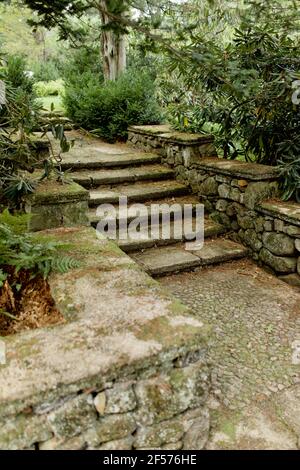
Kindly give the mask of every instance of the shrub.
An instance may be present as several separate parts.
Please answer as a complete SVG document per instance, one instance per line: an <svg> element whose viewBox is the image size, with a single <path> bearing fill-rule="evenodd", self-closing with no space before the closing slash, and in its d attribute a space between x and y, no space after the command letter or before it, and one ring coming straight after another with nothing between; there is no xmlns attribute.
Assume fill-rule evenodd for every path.
<svg viewBox="0 0 300 470"><path fill-rule="evenodd" d="M140 73L129 71L115 82L111 82L101 83L99 79L95 74L88 72L80 76L76 82L70 83L66 82L66 90L64 98L64 103L68 116L83 127L94 132L101 137L108 141L113 142L118 139L125 139L127 135L127 129L129 125L155 124L161 122L161 116L159 108L155 99L155 87L153 79L145 72Z"/></svg>
<svg viewBox="0 0 300 470"><path fill-rule="evenodd" d="M45 62L40 61L31 65L30 69L31 69L34 75L35 80L48 82L49 81L56 81L60 76L61 75L57 62L52 59L53 60L49 59Z"/></svg>
<svg viewBox="0 0 300 470"><path fill-rule="evenodd" d="M58 79L58 80L48 82L42 81L35 83L34 88L36 93L38 97L57 96L61 95L63 93L64 87L63 81L62 79Z"/></svg>

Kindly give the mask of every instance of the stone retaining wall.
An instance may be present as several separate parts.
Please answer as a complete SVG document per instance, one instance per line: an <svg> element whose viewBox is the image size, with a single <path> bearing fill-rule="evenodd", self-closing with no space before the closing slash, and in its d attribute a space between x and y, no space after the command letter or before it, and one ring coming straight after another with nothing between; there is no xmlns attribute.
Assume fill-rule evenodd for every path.
<svg viewBox="0 0 300 470"><path fill-rule="evenodd" d="M62 184L52 180L45 180L38 185L34 193L27 198L25 208L26 212L32 215L29 223L31 232L60 227L66 227L84 225L89 225L88 210L89 192L81 186L73 182Z"/></svg>
<svg viewBox="0 0 300 470"><path fill-rule="evenodd" d="M198 141L192 152L180 147L181 142L190 138L188 134L186 138L181 134L172 134L170 128L165 137L157 126L130 127L130 143L146 150L153 145L152 152L156 147L157 141L164 140L163 150L158 152L162 155L162 161L175 170L176 177L179 181L189 185L193 193L198 195L205 205L206 211L216 221L224 225L233 239L241 242L249 248L249 252L256 261L272 270L272 272L290 284L300 286L300 205L295 203L284 203L279 199L278 176L274 167L237 161L231 161L214 157L215 152L211 136L193 136Z"/></svg>
<svg viewBox="0 0 300 470"><path fill-rule="evenodd" d="M64 324L23 333L5 338L6 364L0 366L0 449L34 449L38 450L57 449L202 449L208 439L209 419L206 401L210 385L209 367L206 361L206 351L209 328L192 316L188 310L145 273L113 243L105 239L98 240L94 229L82 227L44 231L46 237L52 236L70 246L70 255L81 260L81 267L64 274L54 274L49 280L52 294L58 308L65 318Z"/></svg>

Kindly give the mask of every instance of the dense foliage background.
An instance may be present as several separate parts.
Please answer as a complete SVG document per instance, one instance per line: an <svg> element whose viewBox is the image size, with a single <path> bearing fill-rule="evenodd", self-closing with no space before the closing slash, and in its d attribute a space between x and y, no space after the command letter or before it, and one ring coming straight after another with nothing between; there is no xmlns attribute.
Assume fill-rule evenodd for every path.
<svg viewBox="0 0 300 470"><path fill-rule="evenodd" d="M293 88L300 78L300 15L297 0L240 0L236 2L225 0L135 0L105 0L105 2L84 0L68 1L0 0L0 34L4 40L3 49L25 55L28 69L32 71L39 84L34 89L47 109L53 103L80 125L110 141L126 137L127 125L159 122L161 118L172 123L177 128L193 132L209 132L215 135L220 154L226 158L244 159L277 166L282 176L283 197L300 199L300 106L292 102ZM103 57L101 53L101 38L107 29L126 38L127 70L116 82L105 81ZM12 34L10 25L20 20L20 7L31 26L23 20L20 25L25 36L19 38ZM101 22L101 6L104 2L109 20L105 27Z"/></svg>

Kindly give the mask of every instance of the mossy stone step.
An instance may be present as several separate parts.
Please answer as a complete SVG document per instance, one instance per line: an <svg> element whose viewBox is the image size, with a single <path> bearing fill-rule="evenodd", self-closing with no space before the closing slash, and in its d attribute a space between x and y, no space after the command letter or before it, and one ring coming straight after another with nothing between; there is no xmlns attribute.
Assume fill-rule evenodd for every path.
<svg viewBox="0 0 300 470"><path fill-rule="evenodd" d="M129 167L136 165L143 165L161 163L161 158L158 154L142 153L131 153L133 152L111 154L86 148L81 150L80 152L72 151L72 153L65 155L61 164L61 168L64 170L71 169L75 170L88 169L115 168Z"/></svg>
<svg viewBox="0 0 300 470"><path fill-rule="evenodd" d="M162 181L146 183L138 183L127 185L115 186L112 190L104 186L90 191L90 206L93 206L108 203L117 204L121 196L127 196L129 202L143 202L152 199L157 199L165 197L174 197L189 194L189 189L184 185L172 180L165 180L167 181Z"/></svg>
<svg viewBox="0 0 300 470"><path fill-rule="evenodd" d="M186 205L192 206L194 215L198 203L199 205L199 200L195 197L191 195L181 196L174 198L168 198L158 199L154 201L144 201L145 208L145 212L142 212L140 207L134 203L129 206L130 207L121 208L117 205L112 205L111 210L102 215L99 214L96 207L90 208L89 213L89 217L90 223L95 227L99 221L105 217L106 220L116 220L118 227L120 223L126 222L129 223L138 216L142 220L150 220L151 217L158 217L160 221L163 215L170 215L170 220L173 220L175 216L183 213L184 207Z"/></svg>
<svg viewBox="0 0 300 470"><path fill-rule="evenodd" d="M191 225L185 231L181 220L176 220L171 222L169 232L161 223L151 227L151 229L157 229L157 235L150 237L150 229L146 228L142 230L138 239L134 239L118 240L117 242L120 248L127 253L133 253L131 252L146 250L155 246L164 246L173 245L185 241L191 241L195 239L196 227L196 220L194 216L190 221ZM225 232L225 228L209 219L205 219L204 224L204 236L205 238L217 236Z"/></svg>
<svg viewBox="0 0 300 470"><path fill-rule="evenodd" d="M78 171L73 173L70 175L75 182L87 188L89 188L105 184L114 184L140 181L155 180L162 180L174 177L174 171L161 165L144 165L146 166L119 169L89 170Z"/></svg>
<svg viewBox="0 0 300 470"><path fill-rule="evenodd" d="M246 248L239 244L225 239L206 240L204 246L201 250L195 251L187 251L184 244L177 244L173 246L160 247L149 249L142 253L133 254L132 257L137 262L150 274L154 276L160 276L176 272L193 269L197 267L206 266L227 261L231 261L245 257L248 252Z"/></svg>

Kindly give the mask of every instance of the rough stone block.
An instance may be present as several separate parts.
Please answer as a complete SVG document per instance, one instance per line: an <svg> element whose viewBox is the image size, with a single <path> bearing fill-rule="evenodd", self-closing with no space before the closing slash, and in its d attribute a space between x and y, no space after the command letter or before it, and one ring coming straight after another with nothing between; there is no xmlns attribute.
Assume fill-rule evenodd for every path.
<svg viewBox="0 0 300 470"><path fill-rule="evenodd" d="M261 202L265 199L269 199L278 195L278 182L251 182L248 186L244 194L244 203L246 207L253 210L257 204Z"/></svg>
<svg viewBox="0 0 300 470"><path fill-rule="evenodd" d="M218 184L215 179L214 177L209 177L199 185L199 193L202 195L207 195L205 196L213 195L217 195L218 193Z"/></svg>
<svg viewBox="0 0 300 470"><path fill-rule="evenodd" d="M230 198L231 186L228 184L222 183L224 184L219 185L218 189L218 193L221 198L228 199Z"/></svg>
<svg viewBox="0 0 300 470"><path fill-rule="evenodd" d="M28 448L32 445L37 442L45 441L51 438L52 434L50 426L45 416L31 416L21 415L15 418L0 422L1 427L0 432L0 450L18 450Z"/></svg>
<svg viewBox="0 0 300 470"><path fill-rule="evenodd" d="M207 378L203 373L201 367L197 364L181 369L173 369L170 373L138 383L135 389L140 408L136 418L141 425L149 425L163 421L171 418L178 414L183 412L190 408L194 408L202 405L206 399L207 393Z"/></svg>
<svg viewBox="0 0 300 470"><path fill-rule="evenodd" d="M276 272L281 273L291 273L296 271L297 262L297 258L288 257L284 257L276 256L273 254L267 249L266 248L262 248L259 255L260 259L266 264L275 270Z"/></svg>
<svg viewBox="0 0 300 470"><path fill-rule="evenodd" d="M75 436L81 433L86 429L96 423L97 416L91 395L80 395L75 399L68 402L64 405L56 410L51 412L48 416L48 421L56 437L61 438L67 438Z"/></svg>
<svg viewBox="0 0 300 470"><path fill-rule="evenodd" d="M300 227L292 225L289 225L284 227L284 232L288 235L296 238L300 238Z"/></svg>
<svg viewBox="0 0 300 470"><path fill-rule="evenodd" d="M267 232L263 234L262 238L264 246L272 253L279 256L294 255L295 249L294 240L289 236L282 233L271 232Z"/></svg>
<svg viewBox="0 0 300 470"><path fill-rule="evenodd" d="M258 239L257 234L254 229L247 229L244 234L244 240L247 245L250 246L253 251L258 251L260 250L262 246L262 242Z"/></svg>
<svg viewBox="0 0 300 470"><path fill-rule="evenodd" d="M103 417L98 420L85 434L85 439L89 447L95 448L101 444L107 442L121 439L130 437L132 433L136 430L137 426L136 422L132 413L125 413L123 414L116 414Z"/></svg>
<svg viewBox="0 0 300 470"><path fill-rule="evenodd" d="M226 212L226 210L228 206L229 202L223 199L221 199L217 201L216 206L216 210L220 211L221 212Z"/></svg>
<svg viewBox="0 0 300 470"><path fill-rule="evenodd" d="M131 411L136 407L137 403L135 395L133 389L132 383L126 383L122 384L118 384L113 388L99 394L95 397L94 401L97 411L102 415L106 414L125 413ZM105 399L102 398L105 397Z"/></svg>

